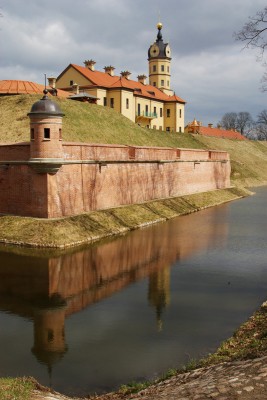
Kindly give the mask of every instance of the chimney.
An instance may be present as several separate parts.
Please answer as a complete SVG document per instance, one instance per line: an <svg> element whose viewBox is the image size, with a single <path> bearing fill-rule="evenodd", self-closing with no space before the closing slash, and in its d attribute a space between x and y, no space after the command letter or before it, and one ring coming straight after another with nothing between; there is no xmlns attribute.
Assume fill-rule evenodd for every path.
<svg viewBox="0 0 267 400"><path fill-rule="evenodd" d="M143 84L146 85L146 82L147 76L143 74L144 75L139 75L137 76L138 80L138 82Z"/></svg>
<svg viewBox="0 0 267 400"><path fill-rule="evenodd" d="M52 88L56 88L56 78L52 77L48 77L47 80L48 78L48 85L52 87Z"/></svg>
<svg viewBox="0 0 267 400"><path fill-rule="evenodd" d="M75 82L72 86L72 87L74 94L79 94L79 85L76 83Z"/></svg>
<svg viewBox="0 0 267 400"><path fill-rule="evenodd" d="M91 59L92 60L85 60L84 63L85 67L91 70L92 71L96 70L95 69L94 66L96 63L95 61Z"/></svg>
<svg viewBox="0 0 267 400"><path fill-rule="evenodd" d="M131 72L130 72L126 70L127 71L121 71L121 77L125 77L123 78L129 79L129 78L131 74Z"/></svg>
<svg viewBox="0 0 267 400"><path fill-rule="evenodd" d="M209 128L213 128L213 124L211 123L209 123L208 126Z"/></svg>
<svg viewBox="0 0 267 400"><path fill-rule="evenodd" d="M104 67L105 73L106 73L110 75L110 76L114 76L114 73L115 67L111 66L106 66Z"/></svg>

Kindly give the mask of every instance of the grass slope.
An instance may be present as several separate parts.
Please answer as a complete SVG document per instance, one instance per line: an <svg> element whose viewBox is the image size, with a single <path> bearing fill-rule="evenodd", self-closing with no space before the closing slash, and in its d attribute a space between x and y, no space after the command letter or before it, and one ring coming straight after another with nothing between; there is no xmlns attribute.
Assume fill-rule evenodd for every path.
<svg viewBox="0 0 267 400"><path fill-rule="evenodd" d="M56 98L51 98L58 103L65 115L63 119L63 139L66 141L74 141L111 144L138 145L177 147L187 147L198 148L203 145L189 135L161 132L142 128L114 110L106 107L64 99ZM39 95L18 95L14 96L4 96L0 97L1 122L0 129L0 142L14 142L29 141L29 119L27 115L31 108L32 104L42 97Z"/></svg>
<svg viewBox="0 0 267 400"><path fill-rule="evenodd" d="M267 142L230 140L194 135L163 132L142 128L117 112L110 108L58 98L53 98L60 106L65 115L63 119L63 137L65 141L75 141L96 143L134 145L139 145L186 148L203 148L225 150L230 153L232 170L231 178L234 185L243 186L255 186L267 183ZM0 128L0 143L29 141L29 119L27 115L33 103L40 99L41 95L18 95L14 96L0 96L1 123Z"/></svg>

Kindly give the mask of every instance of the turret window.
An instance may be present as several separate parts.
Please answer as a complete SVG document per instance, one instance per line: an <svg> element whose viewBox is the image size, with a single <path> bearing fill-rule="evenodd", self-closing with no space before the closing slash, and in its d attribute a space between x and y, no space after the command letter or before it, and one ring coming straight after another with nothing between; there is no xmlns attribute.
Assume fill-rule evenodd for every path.
<svg viewBox="0 0 267 400"><path fill-rule="evenodd" d="M153 86L156 87L156 82L153 82Z"/></svg>
<svg viewBox="0 0 267 400"><path fill-rule="evenodd" d="M153 65L153 72L156 72L156 65Z"/></svg>
<svg viewBox="0 0 267 400"><path fill-rule="evenodd" d="M164 65L161 65L161 72L164 72Z"/></svg>
<svg viewBox="0 0 267 400"><path fill-rule="evenodd" d="M31 140L34 140L34 128L31 128Z"/></svg>
<svg viewBox="0 0 267 400"><path fill-rule="evenodd" d="M59 128L59 140L62 140L62 130L63 129Z"/></svg>
<svg viewBox="0 0 267 400"><path fill-rule="evenodd" d="M50 139L50 128L44 128L44 139Z"/></svg>
<svg viewBox="0 0 267 400"><path fill-rule="evenodd" d="M161 80L161 86L164 86L164 80Z"/></svg>

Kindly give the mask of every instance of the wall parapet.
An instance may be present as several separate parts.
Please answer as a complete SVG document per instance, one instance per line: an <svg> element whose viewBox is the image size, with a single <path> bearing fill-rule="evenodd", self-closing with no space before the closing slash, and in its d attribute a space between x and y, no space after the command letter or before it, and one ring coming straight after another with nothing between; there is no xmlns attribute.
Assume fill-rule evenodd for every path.
<svg viewBox="0 0 267 400"><path fill-rule="evenodd" d="M29 144L0 145L0 180L1 184L0 197L0 213L43 218L57 218L89 212L95 210L106 209L128 204L137 204L156 199L173 197L230 187L230 163L229 156L226 152L195 149L187 149L95 144L71 143L62 143L62 158L31 158L30 148Z"/></svg>
<svg viewBox="0 0 267 400"><path fill-rule="evenodd" d="M73 161L77 163L93 161L113 162L144 161L150 162L165 161L192 161L197 160L204 161L229 160L229 155L226 151L195 149L160 147L138 146L132 146L112 144L97 144L74 142L63 142L63 148L64 162ZM21 163L30 159L30 144L27 142L12 144L0 144L0 163L6 163L12 161Z"/></svg>

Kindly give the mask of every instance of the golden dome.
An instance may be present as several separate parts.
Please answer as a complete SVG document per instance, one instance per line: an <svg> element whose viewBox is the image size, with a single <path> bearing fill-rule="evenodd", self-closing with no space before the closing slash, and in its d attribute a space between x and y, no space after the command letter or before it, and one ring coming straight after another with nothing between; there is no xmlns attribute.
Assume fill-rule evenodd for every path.
<svg viewBox="0 0 267 400"><path fill-rule="evenodd" d="M162 24L161 22L158 22L157 27L160 31L161 30L163 25Z"/></svg>

